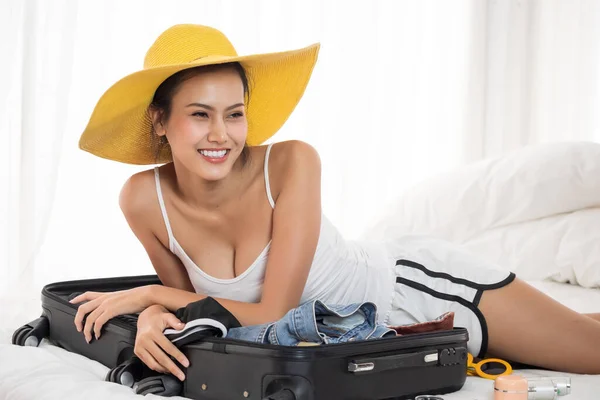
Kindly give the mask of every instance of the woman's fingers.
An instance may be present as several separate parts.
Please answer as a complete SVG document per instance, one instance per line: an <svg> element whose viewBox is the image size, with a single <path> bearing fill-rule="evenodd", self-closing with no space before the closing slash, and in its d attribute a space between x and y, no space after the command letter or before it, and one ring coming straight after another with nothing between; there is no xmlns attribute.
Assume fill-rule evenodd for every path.
<svg viewBox="0 0 600 400"><path fill-rule="evenodd" d="M104 294L105 293L97 292L91 292L89 291L82 294L81 294L70 300L70 303L74 303L73 304L82 302L83 301L88 301L93 300L100 296Z"/></svg>
<svg viewBox="0 0 600 400"><path fill-rule="evenodd" d="M88 343L91 341L92 337L92 333L91 333L96 321L104 312L104 310L100 307L98 307L88 315L87 314L85 325L83 331L83 333Z"/></svg>
<svg viewBox="0 0 600 400"><path fill-rule="evenodd" d="M185 380L185 375L176 363L170 357L172 357L185 368L189 367L189 362L185 355L164 336L163 331L166 327L170 326L174 328L182 328L183 324L172 314L153 307L150 307L141 313L138 319L138 327L135 344L134 353L147 364L146 365L154 370L172 374L177 377L182 381Z"/></svg>
<svg viewBox="0 0 600 400"><path fill-rule="evenodd" d="M164 320L166 325L172 328L177 329L181 329L185 326L184 325L174 314L170 313L164 313L165 317Z"/></svg>
<svg viewBox="0 0 600 400"><path fill-rule="evenodd" d="M155 342L168 354L175 358L179 363L185 367L189 367L189 361L181 351L170 341L162 334L158 334L156 338L155 337Z"/></svg>
<svg viewBox="0 0 600 400"><path fill-rule="evenodd" d="M185 376L181 370L177 366L157 344L153 341L149 342L151 343L147 343L146 349L152 356L162 367L167 369L170 373L178 377L182 382L185 378Z"/></svg>
<svg viewBox="0 0 600 400"><path fill-rule="evenodd" d="M83 328L83 320L87 314L91 312L97 308L100 303L98 298L85 304L79 306L75 316L74 321L78 331L81 332Z"/></svg>
<svg viewBox="0 0 600 400"><path fill-rule="evenodd" d="M104 311L94 322L94 333L96 340L100 338L102 326L110 319L114 316L107 311Z"/></svg>
<svg viewBox="0 0 600 400"><path fill-rule="evenodd" d="M168 373L168 371L159 364L149 351L144 348L139 348L137 346L134 352L138 358L142 360L146 366L155 371L162 373Z"/></svg>

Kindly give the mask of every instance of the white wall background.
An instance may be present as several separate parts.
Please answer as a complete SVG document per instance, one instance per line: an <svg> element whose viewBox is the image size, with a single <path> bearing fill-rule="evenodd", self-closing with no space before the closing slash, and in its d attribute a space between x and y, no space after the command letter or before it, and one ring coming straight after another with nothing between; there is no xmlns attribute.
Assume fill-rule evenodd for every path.
<svg viewBox="0 0 600 400"><path fill-rule="evenodd" d="M0 0L0 136L3 140L0 149L0 295L31 293L37 296L42 284L65 279L154 273L143 249L130 231L118 207L118 192L127 177L141 168L96 158L79 150L76 144L100 95L115 81L141 67L145 51L162 31L176 23L208 24L223 31L241 54L282 50L322 42L320 58L305 96L291 118L273 140L300 139L313 144L320 152L323 165L323 210L348 238L356 238L391 196L436 173L529 144L565 140L600 140L600 1L588 0L406 0L348 1L318 0L272 1L194 0L190 1L132 0L77 1L73 0Z"/></svg>

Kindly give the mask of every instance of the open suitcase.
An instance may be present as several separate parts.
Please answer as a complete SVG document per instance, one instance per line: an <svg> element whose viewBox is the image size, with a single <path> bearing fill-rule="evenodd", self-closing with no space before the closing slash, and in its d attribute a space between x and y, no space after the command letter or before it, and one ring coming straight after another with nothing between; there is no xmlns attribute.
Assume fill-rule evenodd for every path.
<svg viewBox="0 0 600 400"><path fill-rule="evenodd" d="M190 367L184 371L187 379L182 383L172 375L164 375L151 371L142 372L139 359L133 353L135 341L137 315L117 316L104 325L101 338L88 344L73 323L78 306L69 302L75 295L87 291L117 291L150 284L161 284L156 275L84 280L52 283L42 289L42 316L16 330L13 336L13 344L35 346L44 338L59 346L97 361L112 369L105 379L133 387L136 392L142 394L152 393L166 396L177 394L194 399L294 399L303 400L370 399L410 399L423 394L442 394L460 390L466 381L467 346L468 334L465 328L455 328L451 331L413 334L372 340L304 347L281 346L258 344L245 341L213 337L185 346L182 350L190 362Z"/></svg>

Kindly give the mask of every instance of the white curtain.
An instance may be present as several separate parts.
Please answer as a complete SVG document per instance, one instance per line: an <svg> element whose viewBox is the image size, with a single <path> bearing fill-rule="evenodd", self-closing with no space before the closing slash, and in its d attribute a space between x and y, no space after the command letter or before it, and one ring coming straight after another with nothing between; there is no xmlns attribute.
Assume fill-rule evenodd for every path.
<svg viewBox="0 0 600 400"><path fill-rule="evenodd" d="M34 0L25 2L9 2L0 4L0 52L3 56L0 66L0 132L5 145L0 147L0 184L2 188L0 200L0 293L10 289L14 294L32 286L37 255L46 236L49 220L57 192L58 166L64 156L62 144L70 122L68 115L70 110L77 112L78 108L73 104L71 71L73 67L77 4L64 1L56 1L51 5L41 0Z"/></svg>
<svg viewBox="0 0 600 400"><path fill-rule="evenodd" d="M273 140L302 139L314 145L320 153L323 165L323 210L348 238L357 238L386 199L435 173L532 143L561 140L600 140L600 97L600 2L567 0L359 1L308 0L294 1L138 0L134 1L10 0L0 3L0 73L0 135L4 140L0 155L0 295L29 293L36 297L42 284L65 279L154 273L143 249L130 231L118 207L118 193L126 178L141 168L98 159L77 149L77 141L100 94L120 78L140 68L146 50L161 32L175 23L209 24L223 31L241 54L282 50L322 42L321 54L311 82L299 107Z"/></svg>
<svg viewBox="0 0 600 400"><path fill-rule="evenodd" d="M471 144L479 142L482 156L493 156L532 143L566 140L600 140L600 122L598 118L600 107L600 3L596 0L512 0L508 1L488 1L482 11L478 31L481 38L480 49L477 56L482 62L477 75L480 93L471 99L482 105L474 109L476 115L480 115L480 128L471 130L472 137ZM473 156L480 156L474 151Z"/></svg>

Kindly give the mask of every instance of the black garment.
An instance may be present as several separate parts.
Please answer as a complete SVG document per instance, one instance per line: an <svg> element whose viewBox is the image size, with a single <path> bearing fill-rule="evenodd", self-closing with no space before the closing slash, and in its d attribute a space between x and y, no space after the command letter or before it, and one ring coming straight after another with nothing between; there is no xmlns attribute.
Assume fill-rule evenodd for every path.
<svg viewBox="0 0 600 400"><path fill-rule="evenodd" d="M205 337L225 337L229 329L241 327L240 323L231 313L212 297L208 297L202 300L188 304L188 305L177 310L175 314L178 319L186 325L180 330L169 328L164 331L165 336L179 348L199 340Z"/></svg>

